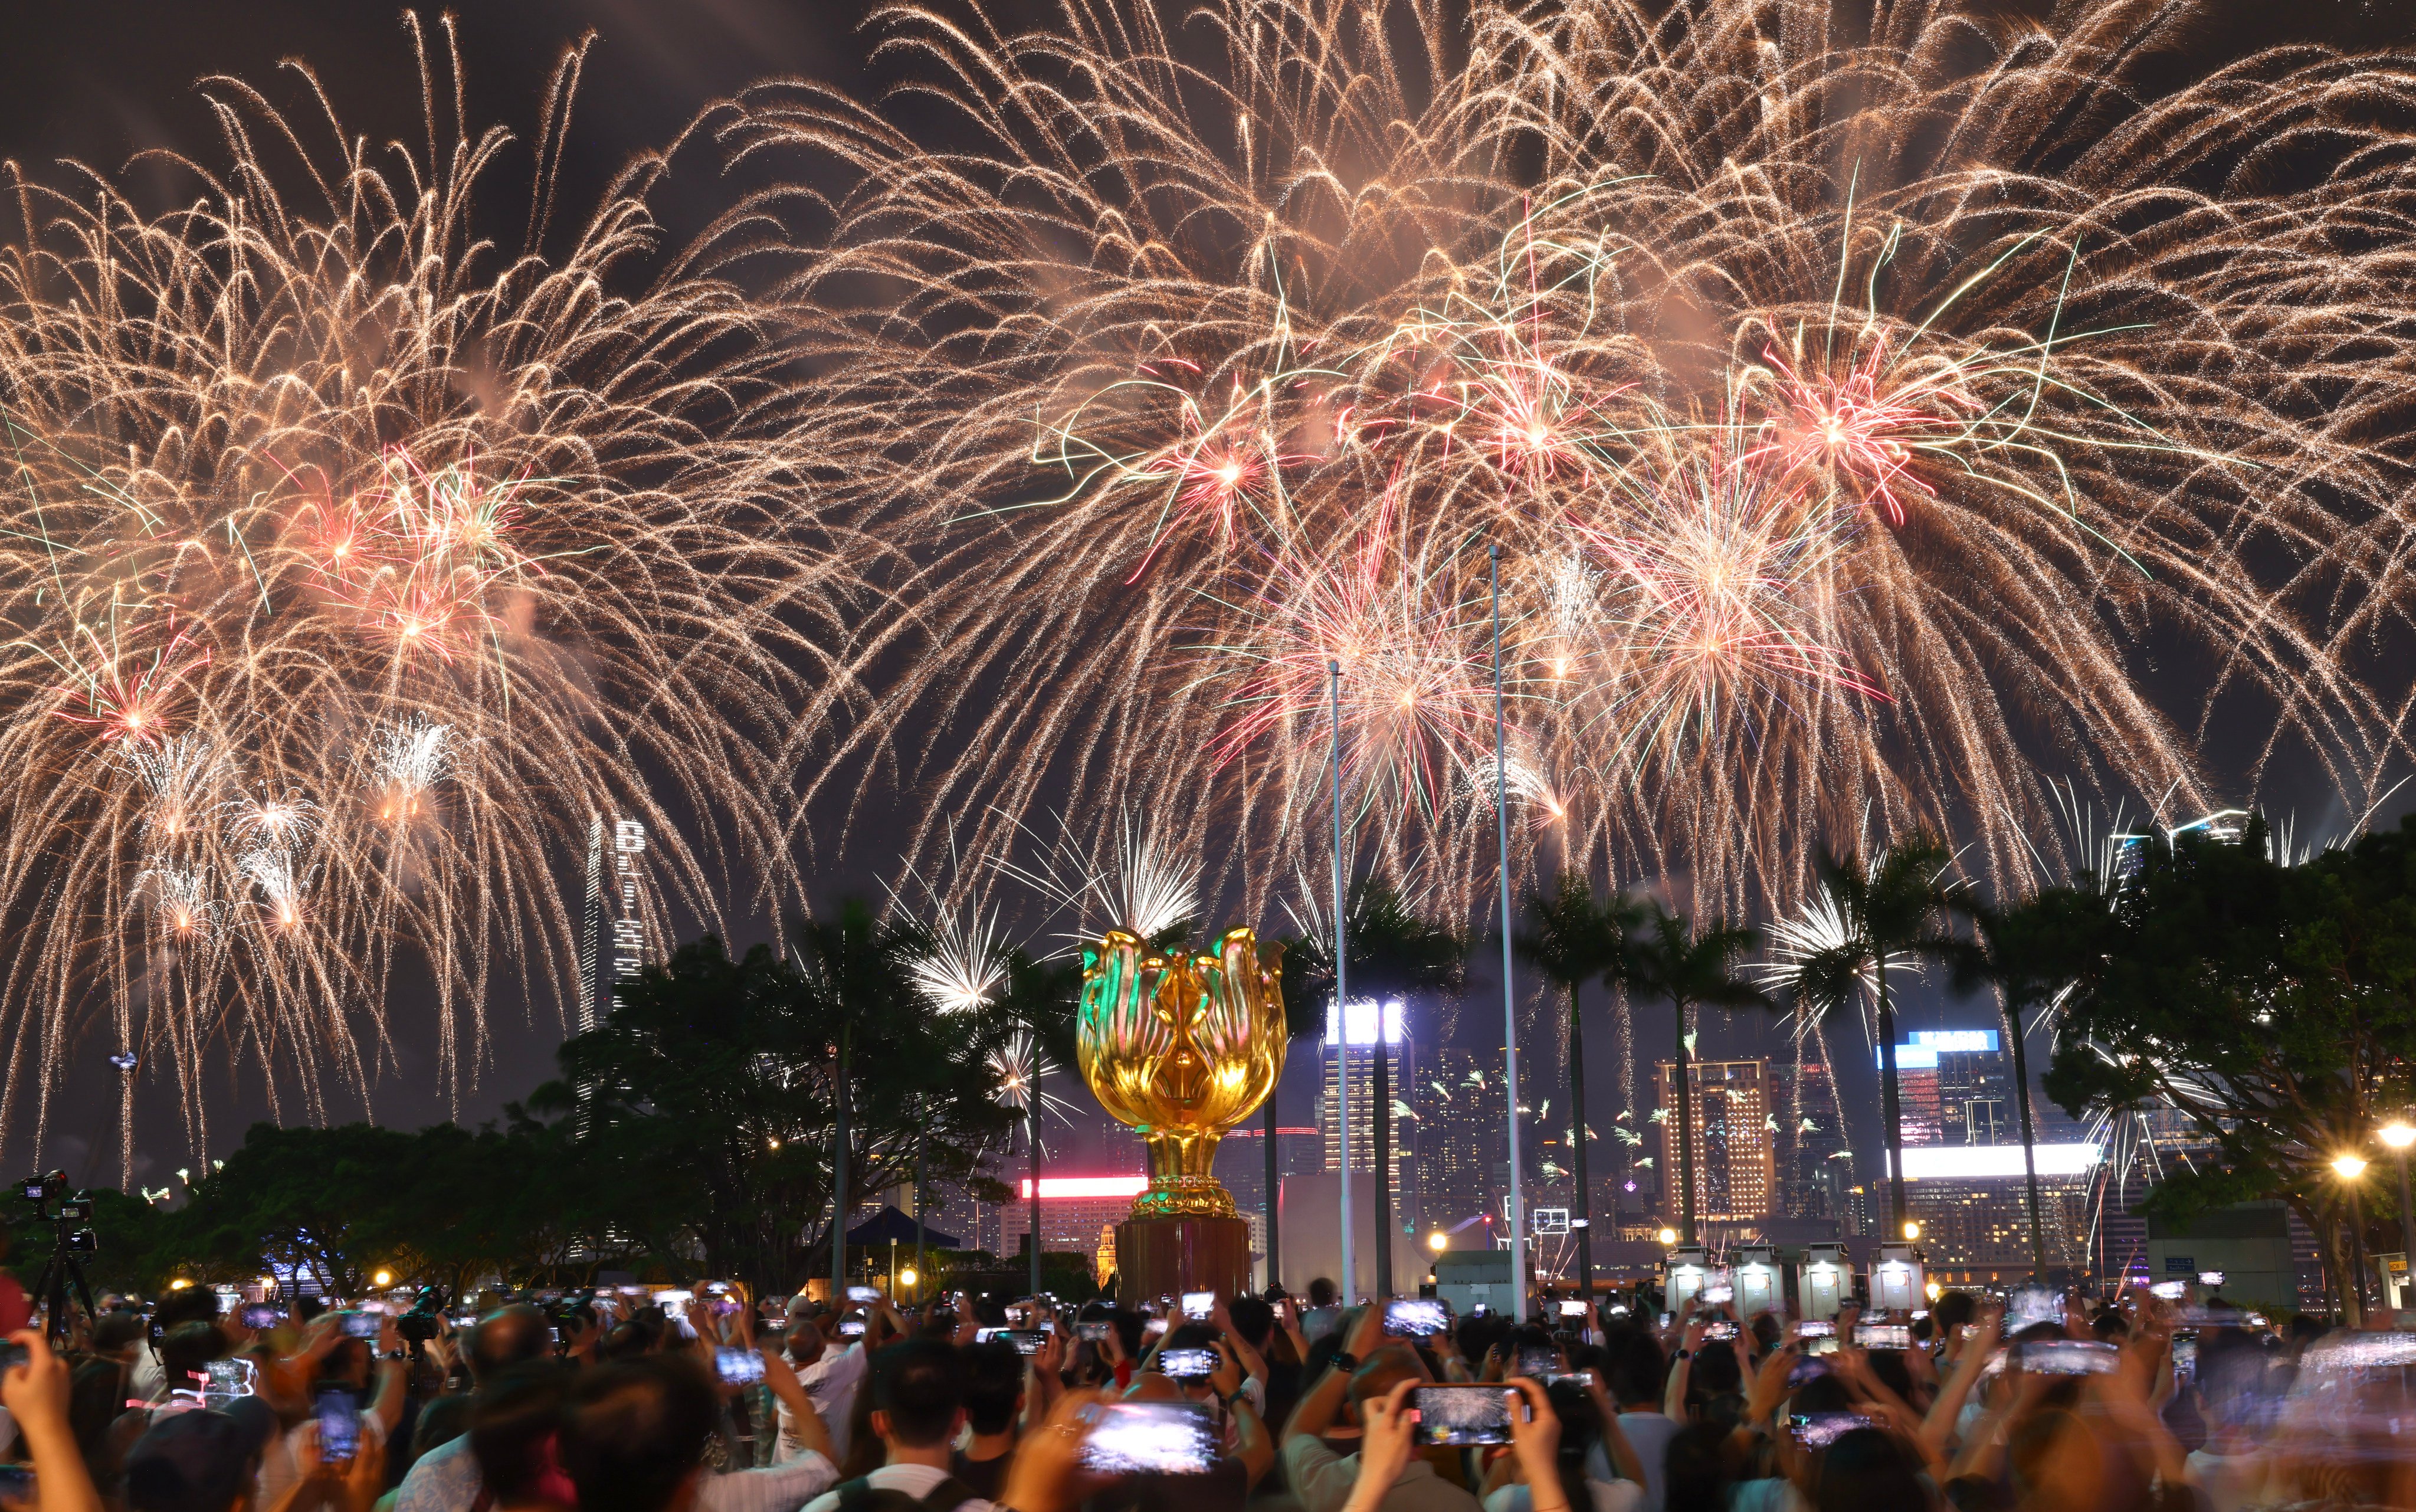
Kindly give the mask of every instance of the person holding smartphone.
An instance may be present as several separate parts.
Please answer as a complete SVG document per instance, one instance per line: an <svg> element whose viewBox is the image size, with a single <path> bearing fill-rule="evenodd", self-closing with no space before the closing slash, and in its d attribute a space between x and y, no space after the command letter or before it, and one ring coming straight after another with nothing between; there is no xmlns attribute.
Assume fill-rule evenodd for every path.
<svg viewBox="0 0 2416 1512"><path fill-rule="evenodd" d="M1390 1401L1396 1386L1431 1383L1430 1376L1412 1349L1382 1339L1383 1307L1375 1304L1345 1314L1344 1342L1321 1374L1309 1384L1282 1431L1280 1451L1289 1483L1307 1512L1340 1512L1346 1502L1354 1501L1363 1468L1361 1455L1339 1456L1322 1441L1322 1435L1347 1410L1366 1429L1372 1405ZM1412 1456L1373 1494L1382 1512L1479 1512L1475 1497L1441 1477L1427 1459Z"/></svg>
<svg viewBox="0 0 2416 1512"><path fill-rule="evenodd" d="M357 1420L358 1439L381 1457L402 1414L405 1403L408 1353L393 1318L380 1314L373 1338L357 1338L343 1326L348 1319L360 1314L332 1313L314 1319L305 1333L302 1353L284 1363L298 1368L313 1406L325 1413L326 1400L333 1396ZM267 1444L259 1479L262 1504L275 1504L304 1478L302 1439L312 1424L307 1419ZM277 1380L279 1371L264 1372L264 1383Z"/></svg>
<svg viewBox="0 0 2416 1512"><path fill-rule="evenodd" d="M790 1325L783 1335L787 1358L830 1438L834 1463L845 1464L850 1450L854 1400L868 1375L868 1356L864 1337L841 1340L837 1334L838 1311L821 1308L800 1293L790 1304ZM808 1448L798 1432L793 1414L784 1402L779 1413L779 1434L773 1459L776 1466L801 1456Z"/></svg>

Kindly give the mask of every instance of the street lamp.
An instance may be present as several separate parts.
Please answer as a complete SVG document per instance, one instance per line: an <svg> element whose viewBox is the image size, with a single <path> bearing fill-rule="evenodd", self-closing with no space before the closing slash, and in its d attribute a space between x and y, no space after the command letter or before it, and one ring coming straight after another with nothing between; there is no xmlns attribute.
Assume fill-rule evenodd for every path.
<svg viewBox="0 0 2416 1512"><path fill-rule="evenodd" d="M2363 1320L2364 1307L2362 1219L2357 1183L2370 1163L2353 1153L2344 1153L2332 1159L2331 1168L2343 1184L2348 1199L2351 1242L2350 1250L2351 1272L2350 1288L2344 1291L2344 1301L2354 1295L2358 1318L2345 1320L2353 1323Z"/></svg>
<svg viewBox="0 0 2416 1512"><path fill-rule="evenodd" d="M2408 1161L2409 1148L2416 1143L2416 1128L2403 1118L2394 1120L2378 1131L2378 1137L2394 1155L2398 1175L2400 1221L2402 1232L2404 1273L2416 1281L2416 1215L2411 1210Z"/></svg>
<svg viewBox="0 0 2416 1512"><path fill-rule="evenodd" d="M1666 1247L1674 1245L1678 1237L1677 1232L1672 1228L1665 1226L1658 1231L1658 1241Z"/></svg>
<svg viewBox="0 0 2416 1512"><path fill-rule="evenodd" d="M1427 1241L1427 1246L1432 1252L1439 1254L1446 1250L1449 1244L1449 1237L1443 1231L1438 1230L1429 1233Z"/></svg>

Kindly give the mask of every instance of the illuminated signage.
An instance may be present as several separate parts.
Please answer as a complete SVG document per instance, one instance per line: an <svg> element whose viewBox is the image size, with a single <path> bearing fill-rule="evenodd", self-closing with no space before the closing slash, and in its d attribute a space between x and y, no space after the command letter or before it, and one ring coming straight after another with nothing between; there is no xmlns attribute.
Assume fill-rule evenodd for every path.
<svg viewBox="0 0 2416 1512"><path fill-rule="evenodd" d="M1374 1000L1353 1000L1345 1005L1344 1017L1349 1029L1349 1043L1353 1046L1374 1046L1378 1041L1379 1004ZM1397 1044L1401 1040L1404 1005L1400 999L1385 1000L1381 1006L1383 1043ZM1333 1008L1329 1003L1324 1041L1329 1046L1336 1044L1338 1039Z"/></svg>
<svg viewBox="0 0 2416 1512"><path fill-rule="evenodd" d="M1906 1180L1911 1181L2024 1176L2024 1150L2019 1144L1912 1146L1904 1150ZM2041 1177L2080 1175L2094 1170L2101 1158L2103 1146L2095 1143L2054 1143L2035 1145L2036 1170ZM1883 1171L1888 1168L1882 1152Z"/></svg>
<svg viewBox="0 0 2416 1512"><path fill-rule="evenodd" d="M1149 1178L1144 1175L1105 1177L1044 1177L1039 1180L1041 1200L1125 1198L1137 1197L1148 1188ZM1027 1202L1032 1196L1032 1179L1027 1177L1020 1182L1019 1196Z"/></svg>

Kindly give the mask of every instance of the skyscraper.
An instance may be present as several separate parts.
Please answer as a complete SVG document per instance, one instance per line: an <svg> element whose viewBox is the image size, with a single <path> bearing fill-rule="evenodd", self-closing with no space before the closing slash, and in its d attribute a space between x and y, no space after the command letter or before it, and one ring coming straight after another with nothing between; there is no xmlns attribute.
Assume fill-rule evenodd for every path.
<svg viewBox="0 0 2416 1512"><path fill-rule="evenodd" d="M2001 1048L2001 1035L1996 1029L1915 1031L1895 1048L1905 1144L1993 1144L2017 1142L2019 1125L2011 1059Z"/></svg>
<svg viewBox="0 0 2416 1512"><path fill-rule="evenodd" d="M1769 1217L1776 1192L1772 1086L1768 1061L1692 1062L1694 1168L1697 1216L1704 1221L1735 1221ZM1674 1061L1656 1064L1655 1085L1660 1115L1660 1161L1673 1199L1668 1205L1674 1214L1679 1166Z"/></svg>
<svg viewBox="0 0 2416 1512"><path fill-rule="evenodd" d="M1405 1027L1403 1003L1395 999L1382 1004L1381 1021L1388 1096L1394 1102L1389 1166L1397 1213L1415 1211L1404 1201L1403 1168L1414 1169L1416 1121L1399 1116L1412 1092L1416 1064L1414 1046ZM1365 1000L1348 1004L1350 1095L1349 1099L1351 1168L1353 1172L1374 1172L1374 1057L1379 1048L1379 1005ZM1341 1036L1330 1006L1326 1033L1322 1045L1319 1126L1324 1144L1325 1170L1340 1170L1341 1126L1337 1115L1343 1062Z"/></svg>
<svg viewBox="0 0 2416 1512"><path fill-rule="evenodd" d="M1504 1098L1503 1054L1500 1049L1482 1053L1448 1047L1434 1051L1411 1097L1419 1118L1420 1229L1451 1229L1473 1215L1490 1211L1506 1187L1508 1153Z"/></svg>
<svg viewBox="0 0 2416 1512"><path fill-rule="evenodd" d="M1781 1063L1771 1066L1774 1120L1774 1162L1777 1173L1777 1214L1788 1218L1843 1218L1843 1192L1851 1183L1851 1163L1838 1118L1828 1069L1817 1059L1806 1059L1799 1066Z"/></svg>

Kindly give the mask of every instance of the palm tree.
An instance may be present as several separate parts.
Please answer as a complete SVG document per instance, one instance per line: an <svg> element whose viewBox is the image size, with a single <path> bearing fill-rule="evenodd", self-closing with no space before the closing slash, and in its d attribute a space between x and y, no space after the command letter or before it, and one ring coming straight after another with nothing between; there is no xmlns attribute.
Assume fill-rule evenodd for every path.
<svg viewBox="0 0 2416 1512"><path fill-rule="evenodd" d="M912 974L912 960L919 937L912 925L878 918L861 899L845 899L833 917L794 924L791 931L792 962L806 1002L838 1027L831 1051L834 1131L832 1280L835 1295L844 1288L846 1232L853 1187L863 1185L863 1173L848 1171L851 1065L855 1043L920 1006Z"/></svg>
<svg viewBox="0 0 2416 1512"><path fill-rule="evenodd" d="M1355 887L1350 900L1348 981L1351 989L1379 1003L1456 993L1463 987L1470 943L1446 926L1421 916L1412 902L1383 878L1370 878ZM1381 1007L1372 1094L1376 1296L1391 1295L1392 1200L1390 1170L1392 1093L1382 1030ZM1286 944L1286 960L1298 966L1284 973L1288 1021L1296 1027L1304 1019L1315 1023L1315 1007L1334 988L1332 936L1314 927ZM1343 1017L1337 1004L1335 1017L1338 1031Z"/></svg>
<svg viewBox="0 0 2416 1512"><path fill-rule="evenodd" d="M1577 1190L1573 1227L1578 1236L1579 1283L1590 1295L1592 1286L1590 1206L1580 992L1587 982L1619 975L1626 932L1642 915L1641 906L1620 894L1598 901L1588 879L1580 870L1563 870L1550 898L1531 892L1525 905L1533 926L1514 937L1514 948L1550 983L1567 994L1569 1034L1567 1062L1573 1129L1573 1161Z"/></svg>
<svg viewBox="0 0 2416 1512"><path fill-rule="evenodd" d="M1676 1055L1674 1085L1679 1126L1677 1144L1682 1242L1691 1246L1698 1242L1693 1152L1691 1058L1686 1027L1689 1008L1702 1005L1734 1010L1773 1005L1764 991L1737 974L1736 959L1756 947L1759 936L1752 929L1715 923L1697 930L1687 917L1655 906L1648 930L1631 931L1622 971L1630 992L1669 1001L1674 1009Z"/></svg>
<svg viewBox="0 0 2416 1512"><path fill-rule="evenodd" d="M1819 864L1820 886L1838 924L1833 943L1802 955L1787 975L1799 1005L1820 1017L1844 1007L1866 983L1876 1001L1887 1140L1892 1233L1905 1234L1906 1217L1895 1027L1889 984L1889 970L1928 961L1951 963L1967 960L1974 947L1947 930L1949 916L1972 911L1968 890L1943 879L1950 858L1941 844L1925 833L1895 843L1868 865L1852 854L1840 860L1823 854Z"/></svg>

